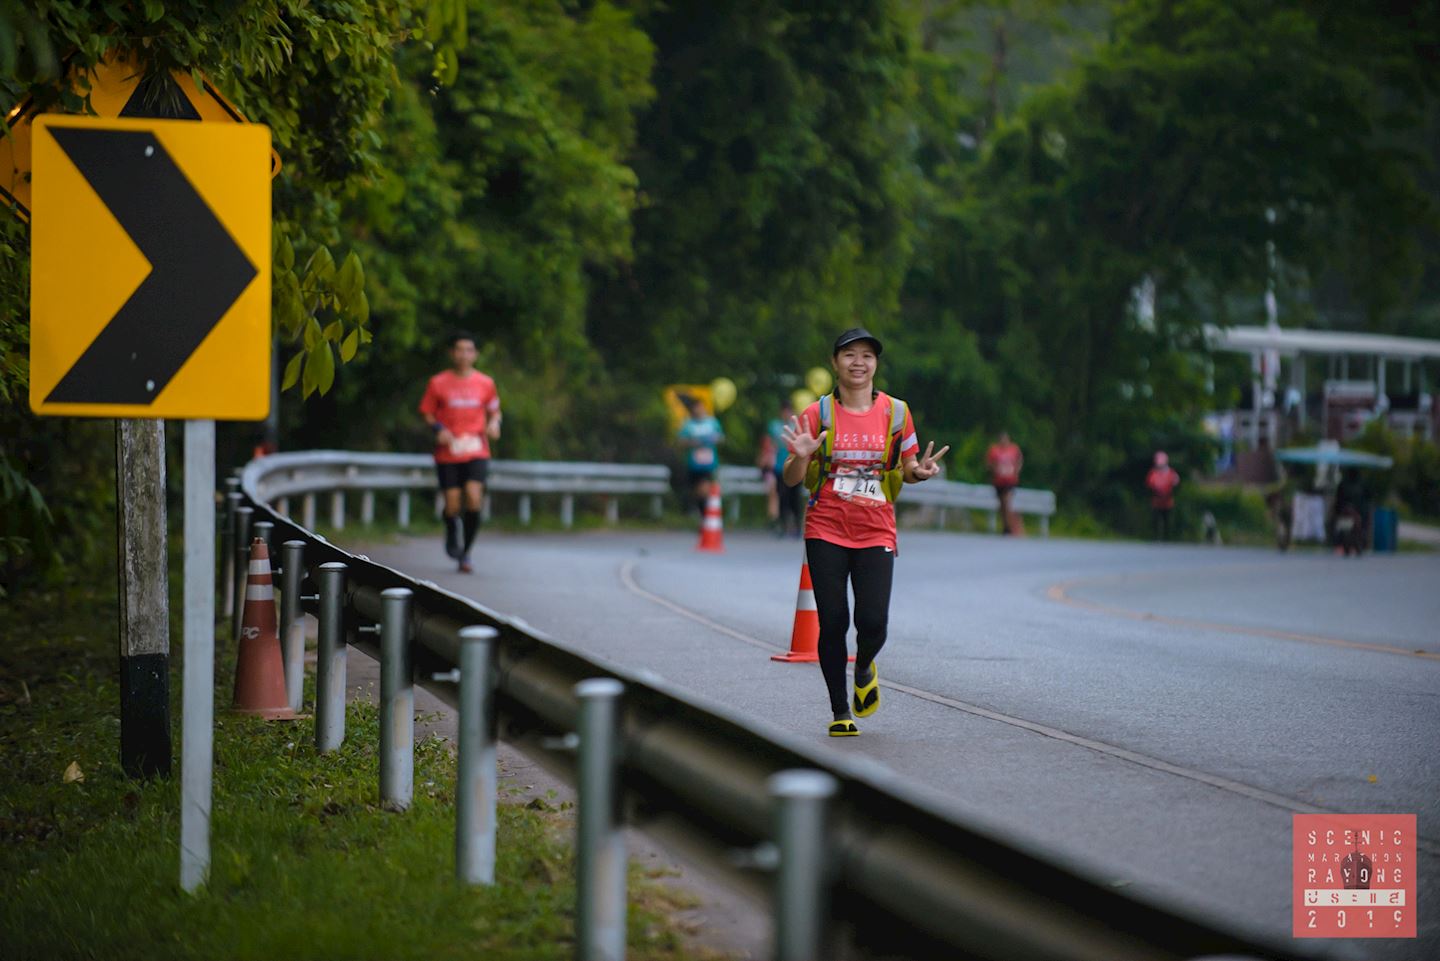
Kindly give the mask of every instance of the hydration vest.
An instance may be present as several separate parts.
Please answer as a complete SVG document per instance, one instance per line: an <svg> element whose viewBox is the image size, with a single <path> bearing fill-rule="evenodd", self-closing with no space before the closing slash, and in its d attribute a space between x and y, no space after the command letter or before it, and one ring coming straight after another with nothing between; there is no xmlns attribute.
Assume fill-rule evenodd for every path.
<svg viewBox="0 0 1440 961"><path fill-rule="evenodd" d="M898 497L904 482L903 468L898 463L902 439L900 435L905 423L908 408L904 401L884 395L889 412L890 427L880 470L881 487L887 501L893 503ZM835 394L826 394L819 399L819 413L820 429L825 435L820 449L808 465L804 483L810 494L810 506L814 507L825 480L835 476L832 466L834 435L834 406L836 399Z"/></svg>

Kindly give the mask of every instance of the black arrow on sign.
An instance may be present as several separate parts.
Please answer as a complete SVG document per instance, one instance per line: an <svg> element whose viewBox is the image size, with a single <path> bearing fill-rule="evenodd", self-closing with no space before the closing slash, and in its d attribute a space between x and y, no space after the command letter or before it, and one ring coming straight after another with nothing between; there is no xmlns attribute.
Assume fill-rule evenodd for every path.
<svg viewBox="0 0 1440 961"><path fill-rule="evenodd" d="M151 404L223 317L258 272L152 132L46 127L151 265L150 273L46 398L47 403Z"/></svg>

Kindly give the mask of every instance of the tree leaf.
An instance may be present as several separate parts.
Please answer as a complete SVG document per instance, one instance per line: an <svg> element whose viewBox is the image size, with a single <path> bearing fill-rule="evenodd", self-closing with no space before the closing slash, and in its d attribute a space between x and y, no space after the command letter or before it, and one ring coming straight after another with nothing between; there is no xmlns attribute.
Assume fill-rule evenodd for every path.
<svg viewBox="0 0 1440 961"><path fill-rule="evenodd" d="M307 351L313 351L316 346L323 340L323 333L319 323L315 317L311 316L306 324L304 338L304 346Z"/></svg>
<svg viewBox="0 0 1440 961"><path fill-rule="evenodd" d="M294 264L294 248L288 237L277 233L277 243L274 258L277 271L292 271Z"/></svg>
<svg viewBox="0 0 1440 961"><path fill-rule="evenodd" d="M316 387L322 395L328 392L333 384L335 375L335 366L333 354L329 342L321 342L315 349L310 352L310 360L307 364L307 370L314 368Z"/></svg>
<svg viewBox="0 0 1440 961"><path fill-rule="evenodd" d="M304 271L308 283L327 285L333 280L335 273L335 266L333 257L327 247L322 245L310 256Z"/></svg>
<svg viewBox="0 0 1440 961"><path fill-rule="evenodd" d="M345 259L336 276L335 287L342 297L349 299L353 299L363 292L364 282L363 270L359 256L352 250Z"/></svg>
<svg viewBox="0 0 1440 961"><path fill-rule="evenodd" d="M339 320L335 320L326 325L323 330L323 339L327 341L336 341L340 340L344 332L344 324Z"/></svg>
<svg viewBox="0 0 1440 961"><path fill-rule="evenodd" d="M283 376L281 390L288 390L293 387L299 378L303 361L305 356L304 352L297 352L287 363Z"/></svg>
<svg viewBox="0 0 1440 961"><path fill-rule="evenodd" d="M357 352L359 344L359 337L361 330L357 327L347 335L342 342L340 348L340 354L342 363L347 363L354 359Z"/></svg>

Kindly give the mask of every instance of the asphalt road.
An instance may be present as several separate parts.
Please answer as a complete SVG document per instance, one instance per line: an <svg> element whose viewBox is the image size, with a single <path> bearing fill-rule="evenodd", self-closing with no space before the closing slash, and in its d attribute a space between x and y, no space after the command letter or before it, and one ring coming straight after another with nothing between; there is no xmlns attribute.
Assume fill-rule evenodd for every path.
<svg viewBox="0 0 1440 961"><path fill-rule="evenodd" d="M482 536L474 575L456 575L435 538L366 546L371 557L475 598L606 659L659 673L732 715L813 737L821 749L863 753L943 795L973 824L1147 900L1278 941L1291 939L1292 815L1314 811L1415 813L1419 824L1419 939L1307 940L1296 947L1338 958L1440 959L1440 622L1440 554L1406 554L1349 559L1248 550L903 532L887 645L879 659L884 704L855 740L826 738L827 700L817 666L772 663L768 655L789 643L801 546L756 534L728 534L724 555L696 553L692 535Z"/></svg>

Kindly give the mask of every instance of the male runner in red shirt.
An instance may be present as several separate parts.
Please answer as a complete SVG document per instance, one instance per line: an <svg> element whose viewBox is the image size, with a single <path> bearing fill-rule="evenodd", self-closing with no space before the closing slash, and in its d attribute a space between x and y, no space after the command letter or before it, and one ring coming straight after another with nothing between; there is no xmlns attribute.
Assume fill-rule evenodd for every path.
<svg viewBox="0 0 1440 961"><path fill-rule="evenodd" d="M1018 525L1010 507L1014 489L1018 486L1020 471L1023 464L1023 456L1019 447L1011 441L1008 432L1001 431L996 442L989 447L985 459L991 473L992 483L998 498L1004 534L1024 533Z"/></svg>
<svg viewBox="0 0 1440 961"><path fill-rule="evenodd" d="M459 572L469 573L472 569L470 551L479 526L484 484L487 480L492 441L499 439L501 422L500 399L493 379L474 369L477 352L474 336L462 332L449 338L451 368L432 377L418 409L435 434L434 456L444 501L447 554L458 561Z"/></svg>
<svg viewBox="0 0 1440 961"><path fill-rule="evenodd" d="M1154 456L1153 465L1146 477L1146 487L1150 490L1154 525L1155 539L1164 541L1169 539L1171 514L1175 503L1174 492L1181 480L1180 475L1169 465L1167 453L1158 450Z"/></svg>

